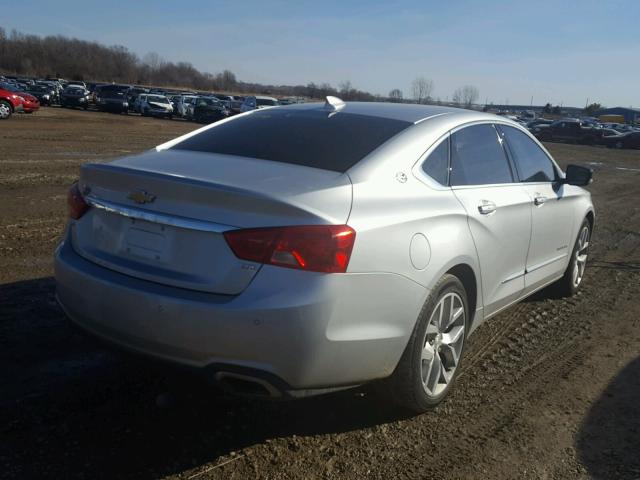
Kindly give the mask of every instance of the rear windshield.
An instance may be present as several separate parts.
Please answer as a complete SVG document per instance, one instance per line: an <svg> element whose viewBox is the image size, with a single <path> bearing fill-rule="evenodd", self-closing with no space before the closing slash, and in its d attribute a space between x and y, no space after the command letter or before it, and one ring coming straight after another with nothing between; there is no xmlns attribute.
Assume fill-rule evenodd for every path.
<svg viewBox="0 0 640 480"><path fill-rule="evenodd" d="M332 113L322 110L292 110L284 108L262 110L227 122L204 131L175 145L172 149L186 150L249 157L342 172L346 171L379 146L401 131L412 125L408 122L384 118L346 113Z"/></svg>

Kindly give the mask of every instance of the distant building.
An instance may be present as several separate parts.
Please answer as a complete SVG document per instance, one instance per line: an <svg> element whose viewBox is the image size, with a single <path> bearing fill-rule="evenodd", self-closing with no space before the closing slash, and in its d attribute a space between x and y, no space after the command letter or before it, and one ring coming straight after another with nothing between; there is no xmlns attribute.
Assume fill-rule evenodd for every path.
<svg viewBox="0 0 640 480"><path fill-rule="evenodd" d="M626 123L632 124L636 123L640 123L640 109L633 108L617 107L609 108L601 109L595 112L595 116L598 117L602 115L620 115L624 117Z"/></svg>

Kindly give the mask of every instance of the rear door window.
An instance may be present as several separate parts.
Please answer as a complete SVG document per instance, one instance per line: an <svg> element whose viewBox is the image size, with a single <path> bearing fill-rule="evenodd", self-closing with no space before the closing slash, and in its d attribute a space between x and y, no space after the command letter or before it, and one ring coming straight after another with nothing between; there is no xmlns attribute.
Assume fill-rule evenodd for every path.
<svg viewBox="0 0 640 480"><path fill-rule="evenodd" d="M506 139L510 151L517 168L520 182L548 182L555 181L556 177L556 170L551 160L541 148L527 135L523 132L515 128L509 126L499 125L499 129Z"/></svg>
<svg viewBox="0 0 640 480"><path fill-rule="evenodd" d="M509 163L496 130L492 124L483 124L466 127L453 133L451 137L451 162L450 183L453 186L498 184L513 183L513 177Z"/></svg>

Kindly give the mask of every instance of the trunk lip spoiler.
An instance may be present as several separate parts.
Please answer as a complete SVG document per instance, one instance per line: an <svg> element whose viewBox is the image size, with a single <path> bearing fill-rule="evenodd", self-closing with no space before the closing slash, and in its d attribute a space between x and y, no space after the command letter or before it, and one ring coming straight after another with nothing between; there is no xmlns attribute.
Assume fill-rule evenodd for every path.
<svg viewBox="0 0 640 480"><path fill-rule="evenodd" d="M226 231L238 229L237 227L180 216L177 216L154 212L138 208L122 205L118 203L103 200L87 194L85 201L92 207L134 219L185 229L216 233L222 233Z"/></svg>

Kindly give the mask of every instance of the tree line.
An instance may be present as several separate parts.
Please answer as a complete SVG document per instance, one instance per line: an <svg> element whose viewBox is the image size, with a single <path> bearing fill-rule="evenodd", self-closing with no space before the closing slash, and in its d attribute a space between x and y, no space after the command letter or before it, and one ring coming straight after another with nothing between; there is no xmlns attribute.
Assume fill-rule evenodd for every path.
<svg viewBox="0 0 640 480"><path fill-rule="evenodd" d="M229 69L216 73L202 72L187 62L174 62L163 59L158 53L152 52L140 57L123 46L109 46L95 42L66 37L61 35L41 36L21 33L14 30L8 33L0 26L0 73L42 78L46 77L63 78L70 80L163 86L186 89L279 95L315 98L323 98L330 95L353 101L378 101L411 102L426 104L443 102L432 97L434 82L422 76L415 79L411 86L411 98L404 98L402 90L395 88L386 97L355 88L348 79L335 87L328 83L309 83L305 85L267 85L241 81ZM477 88L469 85L456 90L452 96L453 104L469 107L477 101L479 94Z"/></svg>

